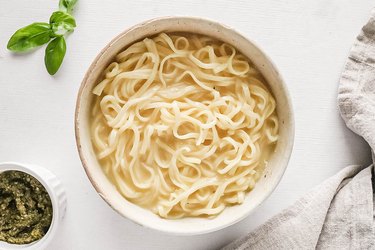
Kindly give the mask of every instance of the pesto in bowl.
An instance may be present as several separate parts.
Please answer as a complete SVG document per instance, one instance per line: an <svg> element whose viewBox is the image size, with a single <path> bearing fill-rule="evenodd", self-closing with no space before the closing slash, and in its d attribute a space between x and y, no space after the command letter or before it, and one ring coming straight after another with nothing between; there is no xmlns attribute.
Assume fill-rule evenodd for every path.
<svg viewBox="0 0 375 250"><path fill-rule="evenodd" d="M53 210L50 196L42 184L37 179L30 175L20 171L11 170L0 173L0 241L4 241L11 244L28 244L40 239L46 234L50 227L52 220Z"/></svg>

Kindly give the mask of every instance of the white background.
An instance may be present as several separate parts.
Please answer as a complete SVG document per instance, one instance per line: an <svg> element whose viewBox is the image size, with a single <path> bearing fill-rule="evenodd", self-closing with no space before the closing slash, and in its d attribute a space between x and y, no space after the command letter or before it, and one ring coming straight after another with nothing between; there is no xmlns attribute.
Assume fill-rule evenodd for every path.
<svg viewBox="0 0 375 250"><path fill-rule="evenodd" d="M48 21L50 14L57 9L58 0L15 0L9 1L1 0L0 15L0 161L15 161L38 164L51 170L64 182L68 197L68 210L60 231L49 249L58 250L163 249L216 249L243 235L286 207L311 188L349 164L370 164L370 152L367 145L358 137L346 128L339 115L336 102L338 80L351 45L363 24L367 21L370 11L374 4L372 0L353 1L349 0L227 1L221 0L203 1L105 0L80 0L75 12L78 28L67 38L67 53L60 71L53 77L49 76L44 67L44 48L25 55L13 55L6 50L6 43L15 30L34 21ZM295 111L296 127L295 147L286 174L272 196L250 216L239 223L221 231L204 235L187 237L171 236L141 227L119 216L99 197L85 175L79 159L75 145L73 116L78 88L87 68L96 55L112 38L125 29L144 20L164 15L186 15L208 17L233 27L258 43L274 61L283 75L292 96Z"/></svg>

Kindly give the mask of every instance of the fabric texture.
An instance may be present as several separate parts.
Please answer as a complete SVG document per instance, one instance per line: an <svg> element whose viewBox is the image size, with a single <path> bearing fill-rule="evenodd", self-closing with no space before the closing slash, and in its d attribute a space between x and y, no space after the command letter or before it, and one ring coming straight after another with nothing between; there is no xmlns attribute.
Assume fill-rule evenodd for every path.
<svg viewBox="0 0 375 250"><path fill-rule="evenodd" d="M375 9L373 9L371 18L363 28L352 48L340 80L338 98L338 102L341 115L348 127L367 141L372 149L373 151L375 148Z"/></svg>
<svg viewBox="0 0 375 250"><path fill-rule="evenodd" d="M223 248L225 250L262 249L375 249L375 229L374 216L375 212L374 197L374 166L365 167L359 166L348 166L332 177L313 189L301 198L293 205L274 217L254 231ZM340 79L338 98L338 103L341 115L348 127L366 140L372 149L372 156L374 161L375 141L375 12L373 9L369 22L363 27L352 48Z"/></svg>

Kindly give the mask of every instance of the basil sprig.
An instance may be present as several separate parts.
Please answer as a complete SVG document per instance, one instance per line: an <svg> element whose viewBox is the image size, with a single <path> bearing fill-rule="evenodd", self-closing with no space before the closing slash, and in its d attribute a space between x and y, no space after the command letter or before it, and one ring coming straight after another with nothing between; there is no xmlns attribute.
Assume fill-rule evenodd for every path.
<svg viewBox="0 0 375 250"><path fill-rule="evenodd" d="M58 70L61 65L66 52L66 47L65 38L62 36L60 36L51 41L46 48L45 53L45 59L44 57L46 68L47 70L50 75L54 75Z"/></svg>
<svg viewBox="0 0 375 250"><path fill-rule="evenodd" d="M26 52L49 42L45 52L45 65L47 70L50 75L54 75L60 67L66 53L66 44L64 36L66 34L73 31L76 26L76 22L71 13L78 0L60 0L59 5L59 11L53 12L48 23L37 22L17 30L12 36L8 42L7 49L16 52Z"/></svg>
<svg viewBox="0 0 375 250"><path fill-rule="evenodd" d="M26 51L42 45L49 42L51 39L51 34L52 32L50 28L50 24L46 23L34 23L18 30L17 30L8 42L7 47L10 50L20 52Z"/></svg>
<svg viewBox="0 0 375 250"><path fill-rule="evenodd" d="M62 36L66 33L70 31L73 31L76 26L76 23L74 17L67 13L62 11L55 11L51 16L49 21L51 26L52 31L54 36Z"/></svg>
<svg viewBox="0 0 375 250"><path fill-rule="evenodd" d="M78 0L60 0L59 4L59 8L60 10L68 13L72 13L73 9L76 4Z"/></svg>

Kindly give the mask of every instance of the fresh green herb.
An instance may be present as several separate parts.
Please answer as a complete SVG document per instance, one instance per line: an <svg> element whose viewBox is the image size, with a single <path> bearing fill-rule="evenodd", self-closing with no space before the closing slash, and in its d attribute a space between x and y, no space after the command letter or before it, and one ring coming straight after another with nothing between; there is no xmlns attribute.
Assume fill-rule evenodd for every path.
<svg viewBox="0 0 375 250"><path fill-rule="evenodd" d="M49 74L53 75L57 72L59 68L62 63L64 56L65 56L66 48L65 38L62 36L60 36L51 41L46 48L45 55L45 62L46 68Z"/></svg>
<svg viewBox="0 0 375 250"><path fill-rule="evenodd" d="M50 20L51 29L52 29L54 36L62 36L66 33L73 30L76 26L76 23L74 17L67 13L62 11L56 11L51 15Z"/></svg>
<svg viewBox="0 0 375 250"><path fill-rule="evenodd" d="M72 32L76 26L76 22L74 18L71 14L78 0L60 0L59 5L59 11L53 12L48 23L34 23L18 30L14 33L8 42L7 49L16 52L25 52L49 42L45 52L45 65L49 74L54 75L60 67L63 61L66 51L66 45L64 37L67 33Z"/></svg>
<svg viewBox="0 0 375 250"><path fill-rule="evenodd" d="M15 32L8 42L7 47L8 49L13 51L20 52L26 51L42 45L49 42L51 38L51 32L50 24L46 23L34 23L20 29Z"/></svg>
<svg viewBox="0 0 375 250"><path fill-rule="evenodd" d="M76 4L78 0L60 0L59 4L59 8L60 10L68 13L72 13L73 9Z"/></svg>

